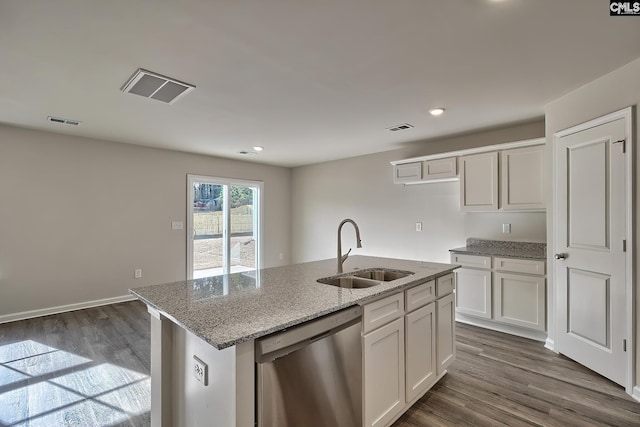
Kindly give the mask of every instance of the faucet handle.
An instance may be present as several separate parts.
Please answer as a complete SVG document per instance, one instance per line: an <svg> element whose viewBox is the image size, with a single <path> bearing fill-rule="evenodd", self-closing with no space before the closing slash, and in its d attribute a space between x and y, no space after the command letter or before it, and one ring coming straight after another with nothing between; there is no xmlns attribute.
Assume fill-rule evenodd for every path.
<svg viewBox="0 0 640 427"><path fill-rule="evenodd" d="M344 262L348 257L352 249L353 248L349 248L348 252L345 254L341 256L341 261Z"/></svg>

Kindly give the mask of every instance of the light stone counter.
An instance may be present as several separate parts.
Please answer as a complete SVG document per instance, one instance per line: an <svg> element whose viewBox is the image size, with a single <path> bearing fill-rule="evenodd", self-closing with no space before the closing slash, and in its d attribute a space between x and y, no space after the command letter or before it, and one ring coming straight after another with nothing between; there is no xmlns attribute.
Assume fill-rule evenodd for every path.
<svg viewBox="0 0 640 427"><path fill-rule="evenodd" d="M317 279L336 275L336 260L332 259L261 270L257 272L235 274L135 288L130 290L132 294L180 326L219 350L224 349L278 331L356 304L364 304L380 297L430 280L453 271L458 265L362 256L350 256L344 265L345 273L374 267L411 271L416 274L384 284L364 289L346 289L318 283Z"/></svg>

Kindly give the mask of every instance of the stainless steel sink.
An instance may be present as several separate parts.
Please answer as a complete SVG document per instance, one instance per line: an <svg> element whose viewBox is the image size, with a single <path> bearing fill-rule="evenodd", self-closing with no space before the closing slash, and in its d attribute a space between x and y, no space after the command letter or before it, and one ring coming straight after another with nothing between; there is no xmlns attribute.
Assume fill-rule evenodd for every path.
<svg viewBox="0 0 640 427"><path fill-rule="evenodd" d="M381 268L379 269L369 269L357 272L352 273L352 275L357 277L369 279L386 282L395 280L403 278L415 273L408 271L394 270Z"/></svg>
<svg viewBox="0 0 640 427"><path fill-rule="evenodd" d="M348 276L331 277L327 278L323 278L316 280L320 283L343 288L367 288L378 285L382 284L383 282L360 277L356 277L352 275L346 275Z"/></svg>
<svg viewBox="0 0 640 427"><path fill-rule="evenodd" d="M372 268L343 275L323 278L316 280L320 283L343 288L367 288L406 277L415 273L408 271L396 270L381 268Z"/></svg>

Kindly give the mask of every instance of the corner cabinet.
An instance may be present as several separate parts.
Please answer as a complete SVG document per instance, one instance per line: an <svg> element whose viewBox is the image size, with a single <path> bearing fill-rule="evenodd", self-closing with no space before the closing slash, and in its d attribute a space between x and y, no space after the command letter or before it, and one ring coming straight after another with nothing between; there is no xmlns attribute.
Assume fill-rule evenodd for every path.
<svg viewBox="0 0 640 427"><path fill-rule="evenodd" d="M455 333L453 292L455 281L453 274L448 274L363 306L363 424L368 427L389 426L421 397L446 373L446 369L455 359Z"/></svg>

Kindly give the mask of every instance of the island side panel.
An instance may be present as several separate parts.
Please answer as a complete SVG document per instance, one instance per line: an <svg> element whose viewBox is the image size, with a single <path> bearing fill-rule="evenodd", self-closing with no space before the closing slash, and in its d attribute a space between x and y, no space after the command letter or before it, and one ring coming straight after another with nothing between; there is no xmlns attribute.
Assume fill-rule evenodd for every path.
<svg viewBox="0 0 640 427"><path fill-rule="evenodd" d="M254 401L255 374L254 365L254 342L251 340L223 350L218 350L178 325L153 308L148 306L151 317L151 378L152 398L151 427L198 427L203 425L203 420L222 426L253 427L255 418ZM194 374L195 362L194 355L206 366L206 385L198 380Z"/></svg>
<svg viewBox="0 0 640 427"><path fill-rule="evenodd" d="M173 323L152 307L148 306L148 311L150 315L151 343L150 347L151 359L151 427L169 427L173 424L172 399L172 393L173 361L172 362L173 348Z"/></svg>

